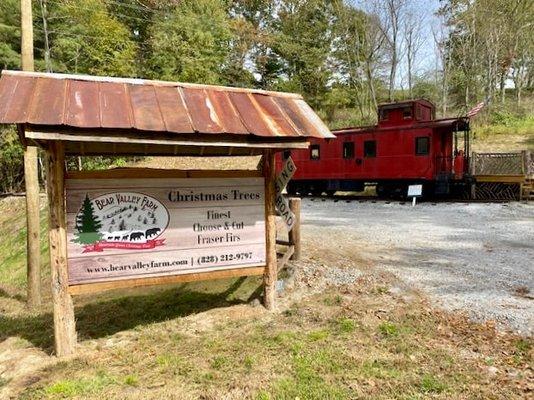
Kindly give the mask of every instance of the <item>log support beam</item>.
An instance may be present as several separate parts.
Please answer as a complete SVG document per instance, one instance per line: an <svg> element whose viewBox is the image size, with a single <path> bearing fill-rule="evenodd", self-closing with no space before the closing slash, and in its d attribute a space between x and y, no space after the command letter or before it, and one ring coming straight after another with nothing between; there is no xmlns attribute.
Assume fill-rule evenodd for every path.
<svg viewBox="0 0 534 400"><path fill-rule="evenodd" d="M38 173L37 148L32 146L26 146L24 150L24 169L26 200L27 243L27 306L31 309L38 308L41 304L41 280L40 257L40 229L39 206L39 190Z"/></svg>
<svg viewBox="0 0 534 400"><path fill-rule="evenodd" d="M47 152L47 183L49 207L49 236L51 279L53 303L55 350L57 356L62 357L74 354L76 347L76 333L73 301L69 292L67 262L67 241L64 179L65 175L65 161L64 144L60 142L51 142Z"/></svg>
<svg viewBox="0 0 534 400"><path fill-rule="evenodd" d="M300 219L301 207L301 198L290 198L289 201L290 210L292 211L295 216L295 221L292 229L289 231L288 236L290 244L294 247L293 253L290 259L296 261L298 261L301 257L301 223Z"/></svg>
<svg viewBox="0 0 534 400"><path fill-rule="evenodd" d="M263 278L264 290L264 306L269 310L275 309L275 298L277 275L276 234L276 220L275 199L276 195L275 188L275 152L271 150L266 150L263 155L263 175L265 179L265 213L266 235L266 266Z"/></svg>

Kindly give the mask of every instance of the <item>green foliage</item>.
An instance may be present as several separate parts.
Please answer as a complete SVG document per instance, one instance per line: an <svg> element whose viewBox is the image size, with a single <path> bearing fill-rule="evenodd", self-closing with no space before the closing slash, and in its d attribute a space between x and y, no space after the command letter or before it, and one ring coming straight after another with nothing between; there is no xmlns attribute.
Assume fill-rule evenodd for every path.
<svg viewBox="0 0 534 400"><path fill-rule="evenodd" d="M447 386L434 376L430 374L425 374L421 380L420 388L423 393L440 393L444 392L447 388Z"/></svg>
<svg viewBox="0 0 534 400"><path fill-rule="evenodd" d="M333 39L331 25L333 14L333 9L331 1L313 0L305 1L289 0L281 3L276 24L277 32L272 44L273 50L283 61L282 66L282 71L288 78L281 77L276 87L279 90L303 93L312 106L319 107L327 90L327 85L332 75L332 70L328 68L327 59L330 53Z"/></svg>
<svg viewBox="0 0 534 400"><path fill-rule="evenodd" d="M60 395L66 397L70 397L81 396L100 392L105 387L114 384L115 380L102 371L95 376L90 378L60 380L45 388L44 392L48 395Z"/></svg>
<svg viewBox="0 0 534 400"><path fill-rule="evenodd" d="M349 333L353 332L356 328L357 325L355 320L348 318L340 318L337 322L339 331L343 333Z"/></svg>
<svg viewBox="0 0 534 400"><path fill-rule="evenodd" d="M379 330L381 334L387 337L397 336L399 333L399 328L394 323L388 322L384 322L379 325Z"/></svg>
<svg viewBox="0 0 534 400"><path fill-rule="evenodd" d="M16 69L20 68L20 7L20 2L17 0L3 0L0 3L0 67L3 69Z"/></svg>
<svg viewBox="0 0 534 400"><path fill-rule="evenodd" d="M0 192L16 192L21 190L23 186L24 176L24 172L23 149L15 129L11 128L0 128Z"/></svg>
<svg viewBox="0 0 534 400"><path fill-rule="evenodd" d="M135 60L137 46L131 38L131 32L119 21L108 13L105 0L63 0L55 11L59 21L55 27L59 33L54 38L51 50L52 58L59 62L61 71L99 75L122 76L135 76L137 71Z"/></svg>
<svg viewBox="0 0 534 400"><path fill-rule="evenodd" d="M166 14L159 15L155 18L150 30L150 40L151 54L149 64L150 68L149 76L153 78L210 84L217 84L222 83L222 73L225 63L230 52L230 42L232 38L232 32L230 28L230 20L223 2L216 0L185 0L180 2Z"/></svg>

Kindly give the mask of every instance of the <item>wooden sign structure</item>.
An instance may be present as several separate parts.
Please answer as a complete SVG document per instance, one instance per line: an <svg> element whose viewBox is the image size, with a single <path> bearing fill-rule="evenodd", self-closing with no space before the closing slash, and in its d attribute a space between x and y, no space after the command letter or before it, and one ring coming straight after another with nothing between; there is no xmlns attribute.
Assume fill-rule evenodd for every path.
<svg viewBox="0 0 534 400"><path fill-rule="evenodd" d="M308 148L310 137L329 138L334 136L299 94L161 81L14 71L3 71L0 80L0 124L17 124L22 144L39 146L46 150L49 211L49 242L54 321L55 349L58 356L72 355L76 348L75 316L72 296L116 288L239 276L263 275L265 307L271 310L275 305L275 285L277 277L275 206L275 153L290 149ZM65 156L118 156L262 156L262 171L220 171L120 170L85 172L65 172Z"/></svg>
<svg viewBox="0 0 534 400"><path fill-rule="evenodd" d="M52 142L48 150L48 186L50 217L49 239L54 307L54 328L57 355L73 354L76 342L75 318L72 296L119 288L244 276L264 275L264 303L267 309L273 309L275 304L275 285L277 277L274 169L274 152L266 150L263 160L263 173L254 171L234 171L112 170L93 173L75 172L66 175L64 169L64 150L62 142Z"/></svg>

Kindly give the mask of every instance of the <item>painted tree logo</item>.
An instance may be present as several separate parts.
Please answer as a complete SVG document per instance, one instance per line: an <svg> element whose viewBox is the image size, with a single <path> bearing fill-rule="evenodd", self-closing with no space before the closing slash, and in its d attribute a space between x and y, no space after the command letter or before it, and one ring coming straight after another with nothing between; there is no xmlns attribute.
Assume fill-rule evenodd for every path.
<svg viewBox="0 0 534 400"><path fill-rule="evenodd" d="M99 232L102 225L99 219L95 214L93 205L87 193L83 203L83 204L76 218L76 229L75 238L74 242L82 244L92 244L102 239L102 234Z"/></svg>

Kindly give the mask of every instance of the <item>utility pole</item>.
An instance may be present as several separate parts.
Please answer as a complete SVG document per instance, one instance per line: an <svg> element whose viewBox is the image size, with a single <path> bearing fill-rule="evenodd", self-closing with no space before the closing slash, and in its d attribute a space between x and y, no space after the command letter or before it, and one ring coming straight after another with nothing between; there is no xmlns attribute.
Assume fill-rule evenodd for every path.
<svg viewBox="0 0 534 400"><path fill-rule="evenodd" d="M45 47L44 52L46 72L53 72L51 63L50 54L49 38L48 25L48 19L47 0L40 0L41 13L43 25L44 35L44 43Z"/></svg>
<svg viewBox="0 0 534 400"><path fill-rule="evenodd" d="M38 167L37 156L37 147L26 145L24 152L24 166L26 201L27 231L27 303L28 307L33 308L40 306L41 300L40 246L39 195ZM21 43L22 69L25 71L34 71L33 34L32 9L32 4L31 0L21 0L20 4L21 14Z"/></svg>

